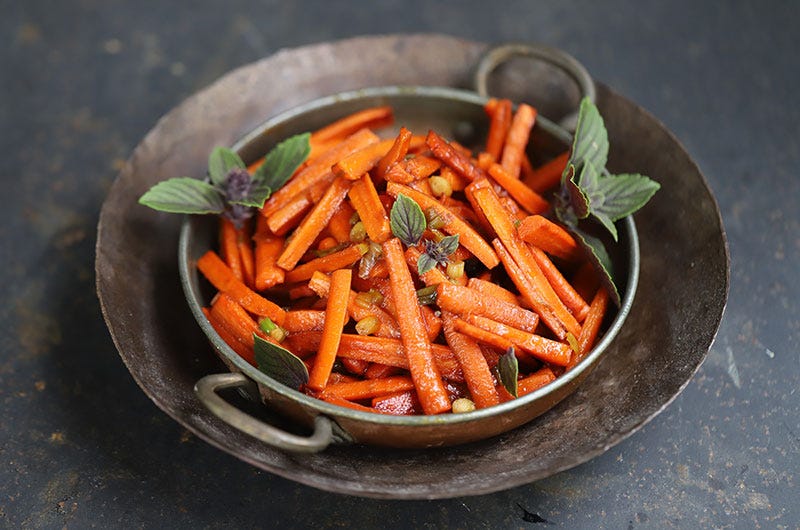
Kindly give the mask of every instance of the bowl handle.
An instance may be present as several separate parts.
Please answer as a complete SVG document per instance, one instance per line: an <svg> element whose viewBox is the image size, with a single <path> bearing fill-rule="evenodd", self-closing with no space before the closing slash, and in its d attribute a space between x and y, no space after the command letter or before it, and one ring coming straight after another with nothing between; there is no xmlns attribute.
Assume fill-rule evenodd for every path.
<svg viewBox="0 0 800 530"><path fill-rule="evenodd" d="M559 49L537 44L517 43L511 43L490 48L480 59L475 72L474 79L475 89L482 97L489 97L488 90L488 79L491 73L501 64L516 56L531 57L548 63L562 70L572 78L578 85L582 98L586 97L594 104L596 95L595 86L592 78L584 66L572 56ZM577 109L559 121L559 125L571 132L573 132L577 123L578 111Z"/></svg>
<svg viewBox="0 0 800 530"><path fill-rule="evenodd" d="M309 438L292 434L265 423L241 411L221 398L217 393L218 390L229 388L249 387L256 392L255 383L241 373L233 372L231 373L211 374L203 377L195 385L194 390L196 395L209 411L219 418L233 427L279 449L297 453L315 453L323 450L333 441L332 420L319 414L314 421L314 432Z"/></svg>

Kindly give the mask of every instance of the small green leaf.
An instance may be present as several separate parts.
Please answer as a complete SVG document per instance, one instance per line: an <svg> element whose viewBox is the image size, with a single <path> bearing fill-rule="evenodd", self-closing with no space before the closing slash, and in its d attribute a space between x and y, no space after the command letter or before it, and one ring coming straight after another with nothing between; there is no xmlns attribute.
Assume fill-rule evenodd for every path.
<svg viewBox="0 0 800 530"><path fill-rule="evenodd" d="M212 183L218 186L224 185L228 173L231 169L236 168L246 169L246 166L242 160L236 152L226 147L215 147L209 156L208 167L208 173Z"/></svg>
<svg viewBox="0 0 800 530"><path fill-rule="evenodd" d="M306 160L310 153L310 133L304 133L287 138L276 146L266 155L264 163L254 172L253 177L256 182L262 183L274 191L283 186L301 164Z"/></svg>
<svg viewBox="0 0 800 530"><path fill-rule="evenodd" d="M229 204L239 204L244 206L260 208L263 207L264 203L269 197L271 195L272 189L270 186L262 182L254 180L247 194L247 196L239 200L229 200Z"/></svg>
<svg viewBox="0 0 800 530"><path fill-rule="evenodd" d="M418 259L417 266L419 276L420 275L424 274L433 269L437 265L437 261L433 258L427 253L422 253Z"/></svg>
<svg viewBox="0 0 800 530"><path fill-rule="evenodd" d="M299 389L304 384L308 382L309 374L305 363L299 358L284 348L266 340L254 334L255 343L254 347L255 359L259 370L268 376L293 389Z"/></svg>
<svg viewBox="0 0 800 530"><path fill-rule="evenodd" d="M223 197L219 190L210 184L199 180L187 177L176 177L158 183L141 196L139 203L159 211L174 213L200 214L219 213L224 211L225 206Z"/></svg>
<svg viewBox="0 0 800 530"><path fill-rule="evenodd" d="M459 234L453 234L445 237L437 243L437 249L439 254L445 257L449 256L454 253L457 249L459 244Z"/></svg>
<svg viewBox="0 0 800 530"><path fill-rule="evenodd" d="M509 393L514 397L518 397L518 373L519 375L518 361L513 347L509 347L505 354L500 357L498 361L497 368L498 374L500 381Z"/></svg>
<svg viewBox="0 0 800 530"><path fill-rule="evenodd" d="M269 334L278 326L268 317L263 317L258 323L260 328L264 333Z"/></svg>
<svg viewBox="0 0 800 530"><path fill-rule="evenodd" d="M596 184L595 188L588 191L592 213L601 212L611 220L616 221L635 212L646 204L649 200L660 188L660 184L640 174L618 174L602 177Z"/></svg>
<svg viewBox="0 0 800 530"><path fill-rule="evenodd" d="M571 154L568 164L580 169L583 164L588 162L600 170L606 166L609 147L609 142L603 119L597 107L588 98L584 98L581 102Z"/></svg>
<svg viewBox="0 0 800 530"><path fill-rule="evenodd" d="M408 246L412 246L418 243L426 227L426 221L425 216L420 207L414 200L401 193L397 197L391 210L390 215L390 223L393 234Z"/></svg>

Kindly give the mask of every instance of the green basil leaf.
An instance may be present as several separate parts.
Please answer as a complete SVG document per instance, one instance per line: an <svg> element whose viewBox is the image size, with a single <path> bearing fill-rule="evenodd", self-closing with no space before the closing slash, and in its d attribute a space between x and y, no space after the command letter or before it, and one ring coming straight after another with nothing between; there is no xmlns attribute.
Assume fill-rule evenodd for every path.
<svg viewBox="0 0 800 530"><path fill-rule="evenodd" d="M518 361L513 347L509 347L505 354L500 357L497 366L497 370L500 381L509 393L514 397L518 397L518 373L519 375Z"/></svg>
<svg viewBox="0 0 800 530"><path fill-rule="evenodd" d="M584 189L584 185L591 185L590 181L597 178L597 173L592 164L585 164L582 169L576 183L576 168L573 166L569 166L569 178L565 181L564 186L568 194L569 200L569 204L575 216L580 219L586 218L590 212L590 202L589 197Z"/></svg>
<svg viewBox="0 0 800 530"><path fill-rule="evenodd" d="M187 177L176 177L156 184L140 197L139 203L159 211L174 213L200 214L219 213L224 211L225 205L223 197L218 189L206 182Z"/></svg>
<svg viewBox="0 0 800 530"><path fill-rule="evenodd" d="M401 193L397 197L391 210L390 215L390 222L392 233L408 246L412 246L418 243L426 227L426 218L419 205L412 199Z"/></svg>
<svg viewBox="0 0 800 530"><path fill-rule="evenodd" d="M594 215L600 212L612 221L616 221L633 213L645 205L649 200L660 188L660 184L640 174L618 174L602 177L596 184L594 189L587 191L590 199L590 207Z"/></svg>
<svg viewBox="0 0 800 530"><path fill-rule="evenodd" d="M246 165L235 151L225 147L215 147L209 156L208 165L208 173L212 183L218 186L224 185L228 173L231 169L236 168L246 169Z"/></svg>
<svg viewBox="0 0 800 530"><path fill-rule="evenodd" d="M293 389L299 389L304 384L308 382L309 374L305 363L299 358L286 349L271 342L265 340L254 333L255 342L254 347L255 359L259 370L268 376Z"/></svg>
<svg viewBox="0 0 800 530"><path fill-rule="evenodd" d="M239 204L244 206L260 208L264 206L264 202L271 196L272 188L264 182L254 180L247 194L247 196L239 200L229 200L229 204Z"/></svg>
<svg viewBox="0 0 800 530"><path fill-rule="evenodd" d="M451 255L457 250L459 243L459 234L452 234L454 235L447 236L440 240L437 244L437 249L440 255L446 257Z"/></svg>
<svg viewBox="0 0 800 530"><path fill-rule="evenodd" d="M427 252L421 254L418 260L417 264L418 274L422 275L433 269L437 264L437 260L432 257Z"/></svg>
<svg viewBox="0 0 800 530"><path fill-rule="evenodd" d="M572 149L568 166L572 164L579 170L584 163L590 163L600 170L606 166L609 147L609 142L603 119L598 109L587 97L581 101Z"/></svg>
<svg viewBox="0 0 800 530"><path fill-rule="evenodd" d="M311 151L310 142L310 133L303 133L288 138L273 148L265 157L265 162L253 173L253 178L258 184L262 182L272 190L276 190L283 186L296 170L308 157Z"/></svg>
<svg viewBox="0 0 800 530"><path fill-rule="evenodd" d="M606 288L610 297L618 307L621 303L621 299L613 279L614 272L612 262L608 253L603 243L600 239L589 234L573 226L568 228L578 244L586 251L585 253L594 266L595 270L599 272L601 282Z"/></svg>

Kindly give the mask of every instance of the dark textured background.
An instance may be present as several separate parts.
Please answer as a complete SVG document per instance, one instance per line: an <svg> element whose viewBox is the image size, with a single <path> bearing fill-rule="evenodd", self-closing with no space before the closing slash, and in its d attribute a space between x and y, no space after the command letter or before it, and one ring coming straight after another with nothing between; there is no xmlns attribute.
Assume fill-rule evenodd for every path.
<svg viewBox="0 0 800 530"><path fill-rule="evenodd" d="M255 2L9 1L0 1L0 177L6 197L0 219L4 280L0 284L0 403L0 525L11 527L380 527L517 528L555 526L571 528L648 528L653 527L796 528L800 523L797 501L800 460L800 319L796 275L800 258L798 103L800 2L493 2ZM231 69L288 47L357 35L401 32L440 32L486 42L532 40L564 48L583 62L594 76L649 110L671 128L703 169L718 200L728 234L732 264L730 299L717 339L701 371L668 409L635 435L589 463L537 483L488 496L424 502L375 501L323 493L259 471L195 439L153 405L136 386L117 355L102 320L94 291L94 245L97 214L115 174L141 138L167 110Z"/></svg>

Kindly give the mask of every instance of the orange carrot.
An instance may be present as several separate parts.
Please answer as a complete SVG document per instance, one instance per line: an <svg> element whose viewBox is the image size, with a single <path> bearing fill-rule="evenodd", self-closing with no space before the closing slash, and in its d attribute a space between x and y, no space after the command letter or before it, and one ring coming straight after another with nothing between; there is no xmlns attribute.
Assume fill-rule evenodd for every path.
<svg viewBox="0 0 800 530"><path fill-rule="evenodd" d="M467 315L462 318L469 323L496 334L509 340L520 349L546 362L562 366L567 366L572 355L572 351L569 345L526 332L491 319L476 315Z"/></svg>
<svg viewBox="0 0 800 530"><path fill-rule="evenodd" d="M340 243L351 241L350 232L352 227L351 220L355 211L348 201L342 201L336 211L331 218L328 224L328 230L333 237Z"/></svg>
<svg viewBox="0 0 800 530"><path fill-rule="evenodd" d="M443 313L444 332L447 342L460 362L465 380L473 400L477 408L483 408L498 404L499 400L495 388L491 373L484 357L478 345L470 338L457 332L454 327L453 322L454 316L449 313Z"/></svg>
<svg viewBox="0 0 800 530"><path fill-rule="evenodd" d="M293 176L289 181L271 195L262 208L262 214L268 217L287 203L291 198L300 193L304 193L319 181L325 179L332 174L330 168L341 159L364 147L378 142L379 138L372 131L362 128L322 155L312 163Z"/></svg>
<svg viewBox="0 0 800 530"><path fill-rule="evenodd" d="M399 415L409 415L420 414L422 411L421 406L415 392L411 390L403 392L373 398L372 403L372 407L377 410L386 414Z"/></svg>
<svg viewBox="0 0 800 530"><path fill-rule="evenodd" d="M288 271L293 269L302 256L311 246L316 238L322 231L336 210L338 206L344 199L349 189L351 182L339 176L332 184L325 194L301 223L277 260L277 265Z"/></svg>
<svg viewBox="0 0 800 530"><path fill-rule="evenodd" d="M252 349L254 344L254 333L267 340L273 341L261 331L256 323L245 310L232 298L222 292L214 301L211 306L210 314L239 342Z"/></svg>
<svg viewBox="0 0 800 530"><path fill-rule="evenodd" d="M361 179L354 183L350 189L349 196L351 202L371 240L377 243L381 243L388 239L392 233L389 218L381 202L372 180L368 173L362 175Z"/></svg>
<svg viewBox="0 0 800 530"><path fill-rule="evenodd" d="M455 147L433 131L429 131L426 142L435 156L447 165L453 169L456 173L470 181L477 179L475 178L485 177L485 173L471 162L468 156Z"/></svg>
<svg viewBox="0 0 800 530"><path fill-rule="evenodd" d="M497 256L488 243L471 227L439 202L431 197L410 188L390 181L387 185L387 192L395 197L401 193L414 200L424 210L433 209L443 224L443 230L449 234L459 234L459 244L463 246L468 250L489 269L493 268L499 264Z"/></svg>
<svg viewBox="0 0 800 530"><path fill-rule="evenodd" d="M364 373L364 377L368 379L378 379L400 374L404 369L393 366L372 362Z"/></svg>
<svg viewBox="0 0 800 530"><path fill-rule="evenodd" d="M522 308L517 305L513 305L493 296L484 294L467 287L455 285L447 282L438 283L436 304L443 310L461 315L470 314L483 315L523 330L533 332L538 324L539 318L535 313Z"/></svg>
<svg viewBox="0 0 800 530"><path fill-rule="evenodd" d="M255 263L254 252L251 239L245 235L244 237L240 237L237 245L241 264L242 267L243 281L248 287L253 288L255 287Z"/></svg>
<svg viewBox="0 0 800 530"><path fill-rule="evenodd" d="M538 214L547 211L550 207L549 203L543 198L505 170L504 167L498 164L492 164L489 169L489 173L494 180L507 191L512 198L523 208L529 213L534 214Z"/></svg>
<svg viewBox="0 0 800 530"><path fill-rule="evenodd" d="M414 389L414 383L410 377L402 376L388 377L390 378L380 379L365 380L349 383L342 383L328 386L323 393L326 396L335 396L349 400L357 400L366 399L409 390Z"/></svg>
<svg viewBox="0 0 800 530"><path fill-rule="evenodd" d="M537 113L533 107L523 103L519 105L517 110L512 119L510 127L507 134L505 143L502 154L501 163L502 167L514 178L519 178L522 160Z"/></svg>
<svg viewBox="0 0 800 530"><path fill-rule="evenodd" d="M417 179L427 178L433 174L442 167L441 161L435 158L422 155L418 155L406 161L406 170Z"/></svg>
<svg viewBox="0 0 800 530"><path fill-rule="evenodd" d="M495 160L499 160L502 152L511 122L512 116L512 104L510 100L506 99L496 100L496 104L489 114L491 118L486 143L486 150Z"/></svg>
<svg viewBox="0 0 800 530"><path fill-rule="evenodd" d="M393 111L391 107L387 106L380 106L366 109L353 113L330 124L312 133L311 138L312 144L322 143L334 139L344 138L363 128L377 128L391 124L393 120Z"/></svg>
<svg viewBox="0 0 800 530"><path fill-rule="evenodd" d="M267 219L267 224L271 232L276 235L284 235L297 226L306 214L321 197L329 187L334 178L333 174L328 172L318 181L314 183L307 189L297 194L285 202L285 204L270 214Z"/></svg>
<svg viewBox="0 0 800 530"><path fill-rule="evenodd" d="M238 247L238 240L239 236L236 228L233 222L227 218L220 216L220 251L222 259L228 266L236 278L240 280L244 278Z"/></svg>
<svg viewBox="0 0 800 530"><path fill-rule="evenodd" d="M517 393L519 397L530 393L538 389L555 380L556 377L551 367L545 366L532 374L519 380L517 384Z"/></svg>
<svg viewBox="0 0 800 530"><path fill-rule="evenodd" d="M447 282L450 280L443 271L437 267L434 267L420 276L420 280L428 286L434 285L443 282ZM409 247L406 251L405 255L407 264L411 270L416 270L417 264L422 252L416 247Z"/></svg>
<svg viewBox="0 0 800 530"><path fill-rule="evenodd" d="M208 251L197 261L197 266L201 273L220 291L228 294L242 306L249 311L260 316L267 316L278 325L282 325L286 313L282 308L251 290L232 274L231 270L219 257L214 251Z"/></svg>
<svg viewBox="0 0 800 530"><path fill-rule="evenodd" d="M582 322L589 310L589 306L581 297L542 250L534 246L529 247L537 264L555 292L561 300L572 313L578 322Z"/></svg>
<svg viewBox="0 0 800 530"><path fill-rule="evenodd" d="M564 228L540 215L531 215L522 220L517 229L520 238L529 243L552 255L568 261L574 260L580 256L580 250L575 240Z"/></svg>
<svg viewBox="0 0 800 530"><path fill-rule="evenodd" d="M474 340L499 349L505 351L514 346L514 343L510 340L497 334L469 323L457 317L453 322L454 329L460 333L470 337Z"/></svg>
<svg viewBox="0 0 800 530"><path fill-rule="evenodd" d="M490 281L478 278L469 278L467 285L470 288L480 293L494 297L512 305L519 306L519 301L516 295L510 291Z"/></svg>
<svg viewBox="0 0 800 530"><path fill-rule="evenodd" d="M437 414L450 410L451 404L443 384L440 373L433 360L430 341L424 330L424 325L417 301L416 293L410 273L405 263L403 250L399 239L393 237L383 244L383 250L390 272L389 278L397 311L398 324L401 331L401 337L409 364L409 368L424 411L428 414Z"/></svg>
<svg viewBox="0 0 800 530"><path fill-rule="evenodd" d="M605 288L600 288L592 301L578 340L580 347L580 354L575 356L574 363L575 364L588 354L595 342L604 318L607 308L609 296Z"/></svg>
<svg viewBox="0 0 800 530"><path fill-rule="evenodd" d="M594 297L599 285L599 279L594 267L591 262L587 261L580 266L571 278L571 283L573 287L584 300L590 300Z"/></svg>
<svg viewBox="0 0 800 530"><path fill-rule="evenodd" d="M315 271L324 272L332 272L339 269L351 266L365 254L368 248L368 244L362 243L361 244L351 245L339 251L328 254L299 265L285 274L286 282L293 283L310 279Z"/></svg>
<svg viewBox="0 0 800 530"><path fill-rule="evenodd" d="M363 412L376 413L383 413L382 411L353 402L336 395L325 394L324 392L318 396L320 400L339 406ZM339 384L345 384L344 382Z"/></svg>
<svg viewBox="0 0 800 530"><path fill-rule="evenodd" d="M254 239L255 243L255 275L254 286L256 290L263 291L283 282L285 278L285 271L276 265L277 258L283 247L284 242L283 238L269 236L267 235L256 234Z"/></svg>
<svg viewBox="0 0 800 530"><path fill-rule="evenodd" d="M562 175L568 161L570 153L567 151L549 161L537 168L534 168L530 176L525 178L524 183L538 193L543 193L560 184Z"/></svg>
<svg viewBox="0 0 800 530"><path fill-rule="evenodd" d="M351 373L358 376L363 376L367 369L370 364L366 361L355 359L350 359L343 358L339 359L346 370Z"/></svg>
<svg viewBox="0 0 800 530"><path fill-rule="evenodd" d="M209 322L220 337L229 346L241 357L251 364L255 364L254 353L252 348L237 338L237 336L230 332L220 319L216 316L212 314L210 309L204 307L202 310Z"/></svg>
<svg viewBox="0 0 800 530"><path fill-rule="evenodd" d="M347 310L347 300L350 289L352 273L349 269L340 269L332 273L330 288L322 337L318 353L307 383L308 387L315 390L321 390L325 388L334 363L341 338L342 331L348 315Z"/></svg>
<svg viewBox="0 0 800 530"><path fill-rule="evenodd" d="M284 323L282 327L290 333L304 331L322 331L325 320L325 311L317 310L290 310L286 312Z"/></svg>
<svg viewBox="0 0 800 530"><path fill-rule="evenodd" d="M384 157L394 144L394 140L384 140L363 148L347 156L333 165L332 170L337 177L342 177L352 180L358 179L364 174L373 169L380 160Z"/></svg>
<svg viewBox="0 0 800 530"><path fill-rule="evenodd" d="M384 179L387 171L390 167L404 159L408 151L412 137L412 133L404 127L401 127L399 133L388 152L379 160L375 167L375 176L379 179Z"/></svg>

